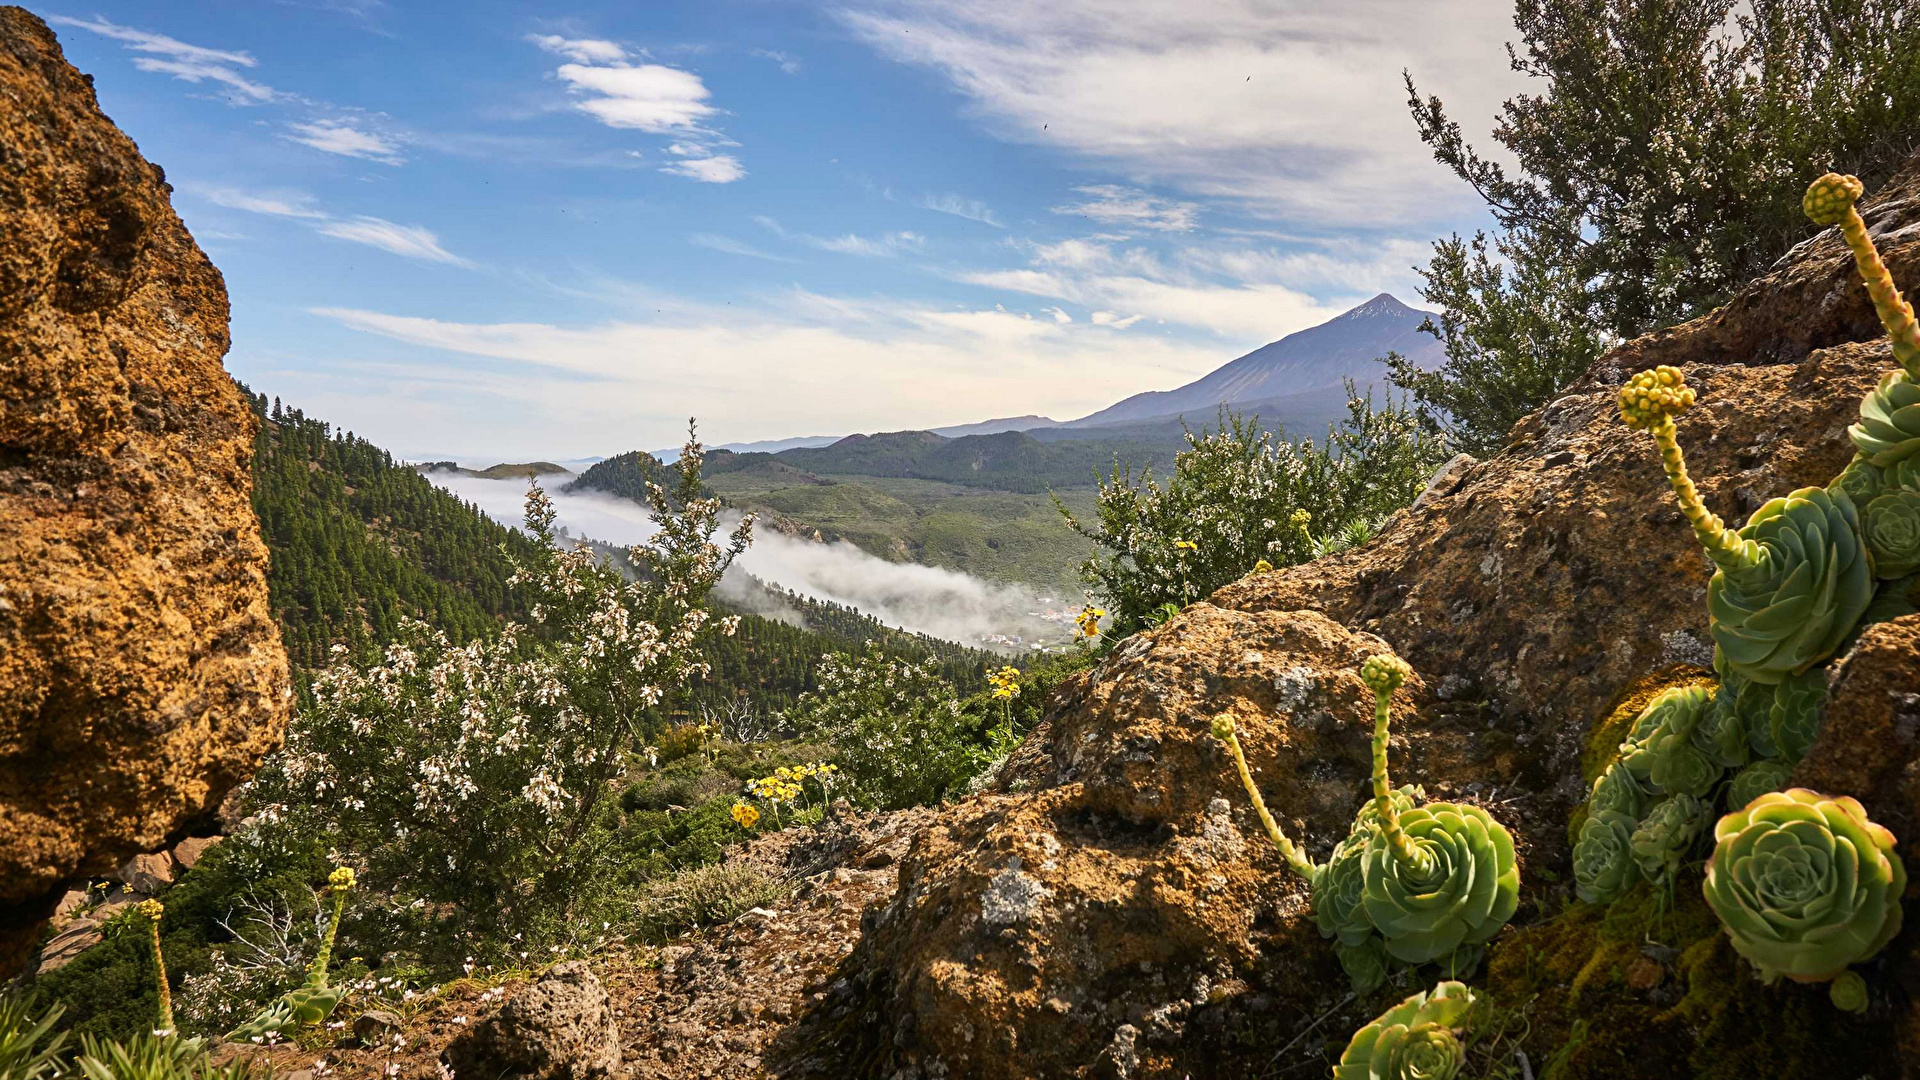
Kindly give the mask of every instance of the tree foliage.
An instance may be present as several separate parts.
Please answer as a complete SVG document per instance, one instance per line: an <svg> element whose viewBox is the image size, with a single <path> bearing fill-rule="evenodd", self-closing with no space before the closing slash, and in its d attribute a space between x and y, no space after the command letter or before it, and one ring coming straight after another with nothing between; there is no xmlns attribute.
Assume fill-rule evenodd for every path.
<svg viewBox="0 0 1920 1080"><path fill-rule="evenodd" d="M1799 207L1807 180L1829 170L1859 175L1871 190L1893 173L1920 140L1920 9L1900 0L1518 0L1515 22L1521 41L1508 49L1513 69L1540 82L1540 90L1506 100L1492 132L1513 167L1473 147L1439 98L1420 94L1410 74L1405 85L1420 134L1439 160L1481 195L1498 228L1493 235L1438 240L1422 293L1444 313L1430 330L1445 344L1450 363L1428 376L1399 364L1393 378L1416 395L1429 419L1447 426L1463 449L1498 449L1513 421L1552 398L1609 344L1704 313L1812 232Z"/></svg>

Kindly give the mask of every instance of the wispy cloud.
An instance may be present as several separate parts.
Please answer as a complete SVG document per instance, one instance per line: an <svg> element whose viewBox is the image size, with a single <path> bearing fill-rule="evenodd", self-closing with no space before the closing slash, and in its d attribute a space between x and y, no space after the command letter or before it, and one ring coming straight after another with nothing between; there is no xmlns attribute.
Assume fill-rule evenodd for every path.
<svg viewBox="0 0 1920 1080"><path fill-rule="evenodd" d="M313 199L304 193L290 192L253 193L229 187L199 187L196 192L216 205L262 215L305 221L323 235L374 247L409 259L471 268L473 264L447 250L433 232L421 226L402 225L377 217L365 215L337 217L314 205Z"/></svg>
<svg viewBox="0 0 1920 1080"><path fill-rule="evenodd" d="M928 194L918 203L923 208L1000 228L1004 226L989 206L980 200L970 199L954 194Z"/></svg>
<svg viewBox="0 0 1920 1080"><path fill-rule="evenodd" d="M1166 199L1136 189L1113 185L1090 185L1074 188L1077 193L1088 197L1084 202L1051 208L1055 214L1084 216L1104 224L1167 231L1185 231L1193 229L1197 223L1199 207L1197 203Z"/></svg>
<svg viewBox="0 0 1920 1080"><path fill-rule="evenodd" d="M358 216L352 218L331 221L318 227L318 231L325 235L371 246L410 259L469 267L473 264L443 248L435 234L423 227L402 225L376 217Z"/></svg>
<svg viewBox="0 0 1920 1080"><path fill-rule="evenodd" d="M1441 94L1458 117L1493 117L1501 99L1525 82L1507 63L1500 44L1512 36L1512 0L1458 0L1421 4L1390 0L1319 4L1288 0L1060 0L1039 6L1025 0L852 0L837 15L882 56L941 74L992 134L1009 141L1044 145L1143 182L1174 187L1193 197L1222 199L1260 216L1338 216L1365 222L1449 219L1472 206L1472 199L1414 135L1399 74L1409 69L1425 90Z"/></svg>
<svg viewBox="0 0 1920 1080"><path fill-rule="evenodd" d="M825 237L789 230L771 216L755 216L754 221L781 238L833 253L873 257L892 257L906 252L917 251L925 245L925 236L911 231L892 231L869 237L853 234L834 237Z"/></svg>
<svg viewBox="0 0 1920 1080"><path fill-rule="evenodd" d="M689 243L724 253L777 262L797 262L792 258L763 251L745 242L724 235L708 233L701 233L688 236Z"/></svg>
<svg viewBox="0 0 1920 1080"><path fill-rule="evenodd" d="M290 124L293 134L286 136L291 140L327 153L396 165L403 163L398 142L390 136L362 129L345 120L323 120L314 122Z"/></svg>
<svg viewBox="0 0 1920 1080"><path fill-rule="evenodd" d="M528 40L547 51L579 63L587 64L624 62L628 56L625 48L611 41L592 39L572 39L557 35L528 35Z"/></svg>
<svg viewBox="0 0 1920 1080"><path fill-rule="evenodd" d="M267 103L279 96L272 88L246 77L240 70L257 67L257 62L249 53L196 46L165 35L115 24L96 15L91 21L56 15L47 17L52 24L86 30L123 43L124 47L139 54L132 62L138 70L167 75L191 83L214 82L227 86L233 93L229 100L241 104Z"/></svg>
<svg viewBox="0 0 1920 1080"><path fill-rule="evenodd" d="M803 69L798 59L786 52L761 48L750 49L750 55L771 61L777 64L782 72L789 75L796 75Z"/></svg>
<svg viewBox="0 0 1920 1080"><path fill-rule="evenodd" d="M545 50L569 59L553 73L574 95L574 107L609 127L676 137L668 152L682 159L660 167L661 172L708 183L731 183L748 174L737 156L715 149L736 145L707 124L722 111L711 102L711 94L699 74L654 62L634 63L630 53L615 42L592 39L573 39L552 35L532 35L527 39Z"/></svg>

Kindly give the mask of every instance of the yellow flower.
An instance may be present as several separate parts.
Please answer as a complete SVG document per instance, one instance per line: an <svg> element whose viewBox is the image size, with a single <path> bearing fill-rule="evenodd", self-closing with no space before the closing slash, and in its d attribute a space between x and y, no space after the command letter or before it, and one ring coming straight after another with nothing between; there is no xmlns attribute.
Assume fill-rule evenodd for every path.
<svg viewBox="0 0 1920 1080"><path fill-rule="evenodd" d="M751 829L758 821L761 814L755 807L743 802L736 802L731 809L731 814L734 820L743 828Z"/></svg>
<svg viewBox="0 0 1920 1080"><path fill-rule="evenodd" d="M164 906L156 899L146 899L137 905L138 912L151 921L156 923L160 921L164 913Z"/></svg>
<svg viewBox="0 0 1920 1080"><path fill-rule="evenodd" d="M357 881L355 872L351 867L341 866L334 870L330 875L328 881L330 888L337 890L345 890L353 888Z"/></svg>
<svg viewBox="0 0 1920 1080"><path fill-rule="evenodd" d="M1259 559L1254 568L1254 573L1268 573L1273 571L1274 567L1266 559Z"/></svg>
<svg viewBox="0 0 1920 1080"><path fill-rule="evenodd" d="M1193 551L1197 550L1197 543L1186 540L1177 540L1173 546L1179 550Z"/></svg>
<svg viewBox="0 0 1920 1080"><path fill-rule="evenodd" d="M1079 635L1084 638L1098 637L1100 633L1098 626L1099 620L1107 614L1104 609L1090 606L1082 609L1076 618Z"/></svg>

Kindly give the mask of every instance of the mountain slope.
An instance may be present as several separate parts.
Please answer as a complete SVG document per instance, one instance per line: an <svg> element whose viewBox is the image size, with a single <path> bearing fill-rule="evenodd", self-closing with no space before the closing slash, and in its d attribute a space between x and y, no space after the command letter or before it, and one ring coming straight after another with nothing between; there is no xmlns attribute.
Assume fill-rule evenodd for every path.
<svg viewBox="0 0 1920 1080"><path fill-rule="evenodd" d="M1438 341L1417 329L1428 313L1407 306L1384 292L1326 323L1290 335L1238 358L1198 380L1173 390L1142 392L1066 425L1074 429L1187 415L1189 422L1210 422L1221 404L1276 403L1293 396L1340 387L1346 378L1365 385L1381 382L1385 370L1377 361L1392 350L1424 367L1437 365L1443 357ZM1274 421L1305 427L1299 420L1285 421L1270 404Z"/></svg>

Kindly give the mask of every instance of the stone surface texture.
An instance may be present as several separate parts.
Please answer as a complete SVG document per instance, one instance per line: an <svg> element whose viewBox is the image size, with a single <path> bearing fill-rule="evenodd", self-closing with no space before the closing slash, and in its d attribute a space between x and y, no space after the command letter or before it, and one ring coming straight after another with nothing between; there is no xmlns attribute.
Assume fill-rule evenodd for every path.
<svg viewBox="0 0 1920 1080"><path fill-rule="evenodd" d="M287 661L267 606L266 553L249 501L249 464L257 421L221 363L230 341L224 282L173 213L162 173L102 114L88 79L66 63L54 35L33 14L0 7L0 973L18 965L69 880L112 870L134 854L161 848L245 777L281 736L289 703Z"/></svg>
<svg viewBox="0 0 1920 1080"><path fill-rule="evenodd" d="M449 1043L445 1057L455 1080L501 1080L508 1077L525 1077L531 1080L603 1080L620 1074L621 1052L619 1037L606 990L584 960L559 963L487 1016L476 1021L471 1031Z"/></svg>

